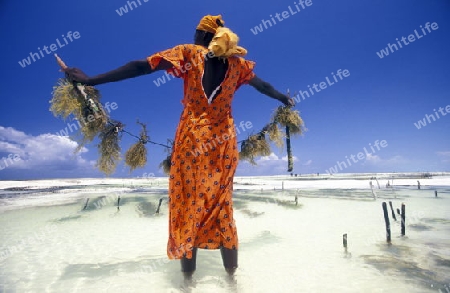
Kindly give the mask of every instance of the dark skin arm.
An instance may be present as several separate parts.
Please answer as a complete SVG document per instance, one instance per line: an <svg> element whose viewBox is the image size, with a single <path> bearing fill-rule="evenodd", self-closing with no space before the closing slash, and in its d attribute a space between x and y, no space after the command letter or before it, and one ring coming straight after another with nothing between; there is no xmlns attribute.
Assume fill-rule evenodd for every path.
<svg viewBox="0 0 450 293"><path fill-rule="evenodd" d="M295 104L293 99L288 97L287 95L283 94L278 91L269 83L265 81L264 81L257 76L254 77L254 78L250 80L249 85L253 86L253 87L261 93L279 101L286 105L290 106L294 106Z"/></svg>
<svg viewBox="0 0 450 293"><path fill-rule="evenodd" d="M103 74L92 77L87 76L84 72L77 68L67 68L65 71L67 77L73 81L92 86L111 82L115 82L148 74L161 70L166 70L172 68L172 64L166 60L162 59L158 66L154 69L151 68L147 60L140 60L132 61L118 68ZM293 106L295 105L294 100L276 90L272 85L256 76L248 83L263 94L279 101L286 105Z"/></svg>
<svg viewBox="0 0 450 293"><path fill-rule="evenodd" d="M151 68L147 60L143 58L143 60L132 61L118 68L100 75L95 76L91 77L87 76L84 72L77 68L69 68L65 70L66 76L71 80L87 85L93 86L106 83L120 81L125 79L134 78L143 75L150 74L156 71L170 69L172 66L172 64L166 60L162 59L158 66L154 69Z"/></svg>

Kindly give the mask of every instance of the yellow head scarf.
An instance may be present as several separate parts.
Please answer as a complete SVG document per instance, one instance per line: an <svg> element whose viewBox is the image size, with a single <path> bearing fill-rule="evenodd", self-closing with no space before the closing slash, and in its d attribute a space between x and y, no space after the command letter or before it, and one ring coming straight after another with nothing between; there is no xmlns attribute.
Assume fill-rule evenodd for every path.
<svg viewBox="0 0 450 293"><path fill-rule="evenodd" d="M239 37L229 29L220 26L217 30L215 35L209 45L208 49L213 52L215 57L229 57L234 55L243 56L247 55L247 50L242 47L238 46Z"/></svg>
<svg viewBox="0 0 450 293"><path fill-rule="evenodd" d="M208 15L203 17L197 27L198 30L206 31L215 34L211 42L208 47L209 50L213 52L215 57L222 57L226 58L234 55L243 56L247 55L247 50L242 47L238 46L239 37L229 29L221 26L217 23L218 19L223 26L224 22L221 15L214 16Z"/></svg>

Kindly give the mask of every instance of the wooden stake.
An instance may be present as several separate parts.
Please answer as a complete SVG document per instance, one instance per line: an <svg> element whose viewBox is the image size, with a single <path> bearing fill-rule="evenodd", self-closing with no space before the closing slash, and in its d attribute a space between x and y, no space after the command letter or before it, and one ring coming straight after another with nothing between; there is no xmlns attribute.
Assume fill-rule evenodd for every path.
<svg viewBox="0 0 450 293"><path fill-rule="evenodd" d="M87 199L84 206L83 210L85 210L87 208L89 200L89 198L87 198Z"/></svg>
<svg viewBox="0 0 450 293"><path fill-rule="evenodd" d="M60 57L56 54L54 54L55 58L56 58L57 62L60 66L61 67L61 71L63 71L64 72L68 67Z"/></svg>
<svg viewBox="0 0 450 293"><path fill-rule="evenodd" d="M397 221L396 218L395 212L394 211L393 206L391 201L389 201L389 204L391 209L391 213L394 220Z"/></svg>
<svg viewBox="0 0 450 293"><path fill-rule="evenodd" d="M387 206L386 202L383 202L382 205L386 227L386 233L387 243L391 244L391 234L390 223L388 213Z"/></svg>
<svg viewBox="0 0 450 293"><path fill-rule="evenodd" d="M402 203L401 210L401 235L404 236L405 236L405 204Z"/></svg>
<svg viewBox="0 0 450 293"><path fill-rule="evenodd" d="M286 143L288 159L288 168L287 172L292 172L293 170L293 161L291 145L290 140L290 131L289 126L286 126Z"/></svg>
<svg viewBox="0 0 450 293"><path fill-rule="evenodd" d="M290 131L289 126L286 126L286 144L288 160L288 168L287 172L292 172L293 170L293 161L291 145L290 140ZM287 94L290 99L290 92L288 88Z"/></svg>
<svg viewBox="0 0 450 293"><path fill-rule="evenodd" d="M347 233L343 234L343 245L346 250L347 248Z"/></svg>
<svg viewBox="0 0 450 293"><path fill-rule="evenodd" d="M159 214L160 209L163 199L162 197L159 201L159 204L156 211L156 214Z"/></svg>

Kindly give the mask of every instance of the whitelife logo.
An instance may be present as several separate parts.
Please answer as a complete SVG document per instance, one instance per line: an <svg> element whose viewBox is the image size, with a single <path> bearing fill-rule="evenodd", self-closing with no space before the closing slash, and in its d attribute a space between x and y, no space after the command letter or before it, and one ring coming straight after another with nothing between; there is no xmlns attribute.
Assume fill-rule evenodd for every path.
<svg viewBox="0 0 450 293"><path fill-rule="evenodd" d="M28 57L23 59L21 60L23 61L18 61L19 65L23 68L27 66L31 65L32 62L35 62L40 59L45 57L44 52L48 55L53 54L53 52L55 52L59 49L64 47L75 40L79 39L81 36L79 32L77 31L74 32L70 31L65 35L62 35L62 41L58 38L56 39L56 43L53 43L48 46L43 46L43 48L37 47L38 53L32 52L30 52Z"/></svg>
<svg viewBox="0 0 450 293"><path fill-rule="evenodd" d="M398 46L394 43L395 44L388 43L386 48L381 50L377 52L376 53L380 59L381 59L390 54L390 52L393 53L398 50L402 48L403 48L402 43L406 46L415 41L422 38L427 35L427 30L429 34L430 32L431 34L432 30L436 30L439 28L437 23L435 22L431 23L427 22L424 29L421 24L420 26L422 34L422 35L416 30L414 30L414 34L410 34L407 38L403 36L402 35L401 42L397 37L396 39ZM395 51L394 50L395 47Z"/></svg>

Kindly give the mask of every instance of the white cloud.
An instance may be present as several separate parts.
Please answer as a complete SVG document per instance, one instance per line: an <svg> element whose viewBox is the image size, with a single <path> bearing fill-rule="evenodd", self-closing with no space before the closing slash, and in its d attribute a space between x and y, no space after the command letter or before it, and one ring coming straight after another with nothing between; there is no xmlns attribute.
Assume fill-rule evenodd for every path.
<svg viewBox="0 0 450 293"><path fill-rule="evenodd" d="M371 164L378 164L383 160L377 155L367 154L366 157L365 161Z"/></svg>
<svg viewBox="0 0 450 293"><path fill-rule="evenodd" d="M407 160L401 156L395 156L391 158L385 159L384 159L377 155L368 154L367 153L365 161L361 164L363 165L367 165L381 167L398 167L399 165L407 163Z"/></svg>
<svg viewBox="0 0 450 293"><path fill-rule="evenodd" d="M312 164L312 160L311 159L302 164L304 166L310 166Z"/></svg>
<svg viewBox="0 0 450 293"><path fill-rule="evenodd" d="M0 126L0 175L2 178L5 173L20 170L22 175L26 177L27 171L30 174L39 174L43 177L50 176L63 176L72 173L75 175L85 172L93 174L95 161L90 161L83 158L83 153L87 152L87 148L83 148L80 153L74 154L74 150L79 145L66 136L60 136L52 134L42 134L35 136L26 134L11 127L7 128Z"/></svg>
<svg viewBox="0 0 450 293"><path fill-rule="evenodd" d="M287 156L280 157L273 153L268 156L261 157L256 160L256 165L254 166L249 163L250 162L244 161L240 161L237 171L237 175L241 176L246 175L250 175L254 176L261 175L274 175L287 174L288 162L287 164L288 159ZM298 158L294 156L293 158L294 162L298 161Z"/></svg>
<svg viewBox="0 0 450 293"><path fill-rule="evenodd" d="M258 165L262 163L262 164L266 164L264 162L276 161L280 160L277 155L276 155L272 152L270 155L261 157L256 160L256 162Z"/></svg>
<svg viewBox="0 0 450 293"><path fill-rule="evenodd" d="M443 163L450 163L450 151L440 151L435 153L441 158Z"/></svg>

